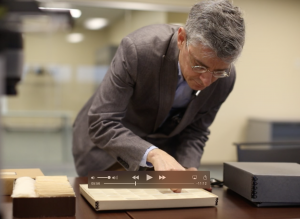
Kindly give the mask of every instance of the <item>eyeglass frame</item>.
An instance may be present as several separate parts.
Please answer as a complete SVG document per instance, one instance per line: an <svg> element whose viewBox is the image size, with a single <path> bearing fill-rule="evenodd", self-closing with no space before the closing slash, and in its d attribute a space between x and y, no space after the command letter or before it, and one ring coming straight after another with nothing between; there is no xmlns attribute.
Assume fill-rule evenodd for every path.
<svg viewBox="0 0 300 219"><path fill-rule="evenodd" d="M191 56L192 56L189 51L188 43L187 41L186 45L188 52L189 59L191 66L191 67L195 73L202 74L209 72L216 78L224 78L229 77L231 72L232 66L232 64L230 64L229 71L227 72L226 70L216 71L211 71L207 68L203 66L199 66L195 65L195 66L192 65ZM224 76L216 76L214 73L216 72L224 72L227 74ZM199 67L203 69L203 72L199 72L195 71L195 68L199 68Z"/></svg>

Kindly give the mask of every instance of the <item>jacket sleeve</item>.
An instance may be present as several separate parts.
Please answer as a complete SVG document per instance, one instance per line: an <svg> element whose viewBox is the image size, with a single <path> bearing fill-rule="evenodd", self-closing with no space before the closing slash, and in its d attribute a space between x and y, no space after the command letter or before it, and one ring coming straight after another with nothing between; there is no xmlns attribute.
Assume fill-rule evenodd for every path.
<svg viewBox="0 0 300 219"><path fill-rule="evenodd" d="M128 170L134 171L139 169L139 164L145 152L151 145L136 135L122 124L122 120L125 116L130 99L134 92L134 89L137 78L137 52L134 44L130 38L126 37L122 41L118 49L109 69L97 91L91 107L88 113L89 121L89 134L92 142L98 147L106 151Z"/></svg>
<svg viewBox="0 0 300 219"><path fill-rule="evenodd" d="M183 166L187 168L194 167L199 168L201 159L203 154L204 147L210 133L209 128L216 116L220 108L223 103L227 98L231 92L234 86L235 80L235 68L233 68L233 74L229 77L232 77L228 83L224 83L217 87L214 95L209 101L216 103L206 112L204 114L200 112L195 116L195 120L180 133L177 137L177 143L176 148L175 159Z"/></svg>

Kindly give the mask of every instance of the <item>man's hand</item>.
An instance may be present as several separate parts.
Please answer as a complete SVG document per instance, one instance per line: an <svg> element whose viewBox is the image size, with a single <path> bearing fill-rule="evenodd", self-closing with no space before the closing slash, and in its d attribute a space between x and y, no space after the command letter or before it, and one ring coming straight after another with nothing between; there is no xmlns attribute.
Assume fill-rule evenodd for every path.
<svg viewBox="0 0 300 219"><path fill-rule="evenodd" d="M155 171L197 171L197 168L193 167L186 169L179 164L174 158L167 153L162 150L158 149L152 149L148 154L147 158L147 162L151 162L154 167ZM182 189L180 188L171 188L172 191L176 193L180 193Z"/></svg>
<svg viewBox="0 0 300 219"><path fill-rule="evenodd" d="M175 193L181 193L181 190L183 189L179 188L171 188L171 190ZM197 168L193 167L191 167L187 169L184 170L189 171L197 171Z"/></svg>
<svg viewBox="0 0 300 219"><path fill-rule="evenodd" d="M149 152L147 158L147 162L148 162L152 163L153 167L154 167L155 171L183 171L186 169L180 165L174 158L164 151L157 148L158 149L154 149Z"/></svg>

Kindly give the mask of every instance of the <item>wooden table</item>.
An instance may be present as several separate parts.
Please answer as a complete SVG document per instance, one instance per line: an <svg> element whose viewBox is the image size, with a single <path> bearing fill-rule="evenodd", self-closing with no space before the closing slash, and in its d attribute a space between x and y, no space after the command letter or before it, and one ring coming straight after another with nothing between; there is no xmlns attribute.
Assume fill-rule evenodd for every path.
<svg viewBox="0 0 300 219"><path fill-rule="evenodd" d="M87 184L87 178L83 177L69 179L76 193L76 217L60 217L60 219L138 219L166 219L170 218L175 219L182 219L186 218L191 219L195 218L200 219L231 219L235 218L240 219L246 219L250 218L261 219L265 219L270 218L274 219L291 218L300 218L300 207L281 207L257 208L252 203L225 187L223 188L213 188L213 193L219 196L218 207L198 208L174 209L137 210L117 211L96 212L84 198L79 194L79 184ZM2 203L4 219L10 219L14 218L12 215L12 199L8 196L4 196L4 199ZM54 219L49 217L44 219Z"/></svg>

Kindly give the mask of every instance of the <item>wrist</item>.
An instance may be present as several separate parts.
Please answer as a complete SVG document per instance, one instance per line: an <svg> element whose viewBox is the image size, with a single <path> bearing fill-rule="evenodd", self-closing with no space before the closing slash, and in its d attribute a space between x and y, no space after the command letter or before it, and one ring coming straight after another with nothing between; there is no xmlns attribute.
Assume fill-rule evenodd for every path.
<svg viewBox="0 0 300 219"><path fill-rule="evenodd" d="M157 155L157 151L160 150L156 148L156 149L151 150L148 154L147 159L146 161L152 163L153 165L154 160Z"/></svg>

